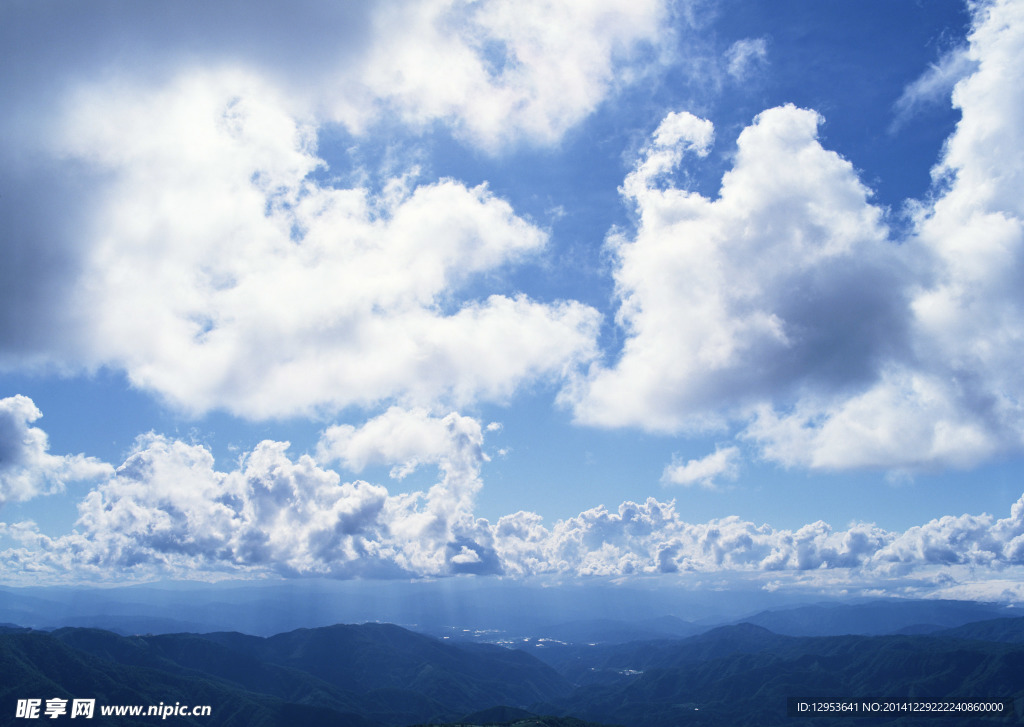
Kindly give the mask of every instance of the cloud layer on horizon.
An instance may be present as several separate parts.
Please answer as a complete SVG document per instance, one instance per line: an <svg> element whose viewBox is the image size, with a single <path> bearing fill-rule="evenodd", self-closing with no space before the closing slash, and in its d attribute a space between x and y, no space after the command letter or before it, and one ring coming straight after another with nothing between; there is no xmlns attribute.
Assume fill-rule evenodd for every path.
<svg viewBox="0 0 1024 727"><path fill-rule="evenodd" d="M684 520L674 501L625 502L612 511L601 505L547 525L537 513L520 511L491 522L472 514L485 461L484 428L473 418L394 407L360 427L342 426L325 429L316 456L289 456L287 442L265 441L239 458L236 469L219 471L208 448L153 434L140 436L128 458L115 469L92 461L91 477L100 481L78 503L79 517L71 534L45 536L31 521L1 525L2 533L22 544L2 552L5 578L11 581L47 582L277 576L354 578L435 577L467 573L521 578L554 577L574 578L703 574L759 579L767 583L866 590L905 579L919 595L970 583L1002 582L1024 564L1024 495L1004 518L984 514L941 517L898 533L860 522L839 530L820 520L791 531L730 516L696 524ZM421 467L437 467L438 479L427 491L391 492L384 485L345 479L328 465L336 461L355 473L369 465L389 466L395 482ZM1002 598L1024 599L1024 588L1004 590ZM971 570L971 579L949 576L957 570ZM39 478L53 473L41 461Z"/></svg>

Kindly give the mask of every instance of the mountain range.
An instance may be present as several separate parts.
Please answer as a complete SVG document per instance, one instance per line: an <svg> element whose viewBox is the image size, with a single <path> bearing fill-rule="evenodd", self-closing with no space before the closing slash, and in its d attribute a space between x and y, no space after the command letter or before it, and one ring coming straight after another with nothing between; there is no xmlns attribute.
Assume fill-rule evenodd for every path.
<svg viewBox="0 0 1024 727"><path fill-rule="evenodd" d="M503 724L521 727L579 727L589 724L659 727L674 725L791 725L786 700L1004 700L1024 698L1024 618L1004 616L940 627L978 613L1007 612L987 605L952 602L871 602L847 607L812 605L775 613L759 612L748 621L711 628L697 634L619 643L531 638L523 649L451 638L429 636L390 624L336 625L258 636L233 631L129 635L94 628L62 627L47 632L9 624L0 628L0 725L25 723L15 716L18 699L95 698L98 705L210 704L213 717L174 717L178 725L351 725L355 727L396 727L415 724ZM809 636L777 633L756 622L800 623L800 614L821 616L805 620L805 629L845 630L849 633ZM562 636L576 630L589 637L602 628L619 631L621 624L585 622L565 627ZM895 626L885 635L850 633L850 625ZM906 715L869 724L934 724L934 718L911 720ZM895 633L913 623L933 625L928 634ZM1003 718L958 718L955 724L999 724ZM683 632L697 627L670 619L658 622L664 628ZM117 725L152 724L152 718L116 717ZM836 724L811 717L797 720L800 725ZM647 634L653 624L640 619L632 628ZM853 718L841 722L852 726L866 722Z"/></svg>

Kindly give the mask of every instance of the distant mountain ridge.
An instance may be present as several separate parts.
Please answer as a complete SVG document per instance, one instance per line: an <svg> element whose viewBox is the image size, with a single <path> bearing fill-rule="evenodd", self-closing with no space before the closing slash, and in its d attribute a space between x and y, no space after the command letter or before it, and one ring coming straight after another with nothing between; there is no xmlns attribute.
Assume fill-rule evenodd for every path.
<svg viewBox="0 0 1024 727"><path fill-rule="evenodd" d="M217 709L216 724L225 727L273 727L277 725L301 724L313 727L344 724L353 727L373 727L372 723L353 713L348 714L315 705L289 703L268 695L245 691L201 673L184 674L151 668L128 666L92 655L70 646L52 635L38 632L0 633L0 725L26 724L25 720L16 718L16 704L19 699L83 698L96 700L98 705L150 705L165 704L210 705ZM116 723L124 727L152 726L153 718L118 717ZM211 725L210 718L175 717L177 725Z"/></svg>
<svg viewBox="0 0 1024 727"><path fill-rule="evenodd" d="M0 688L0 725L6 715L14 715L14 701L30 696L111 697L118 703L166 703L170 697L157 684L195 685L172 692L182 701L198 703L196 694L209 693L222 710L227 703L234 712L251 703L260 706L245 710L248 719L269 719L287 705L325 709L328 722L344 717L349 723L390 725L449 720L499 704L522 706L563 697L573 688L558 672L527 654L491 645L445 643L389 624L366 624L359 626L342 625L293 631L267 638L234 633L150 635L128 637L97 629L62 628L53 632L0 633L0 648L11 657L0 662L0 673L18 688ZM70 669L57 667L61 661L71 665Z"/></svg>
<svg viewBox="0 0 1024 727"><path fill-rule="evenodd" d="M624 645L605 651L600 669L616 668L620 679L582 685L558 705L538 705L535 709L603 721L638 727L672 727L676 725L793 725L785 706L789 697L815 701L860 700L978 701L1017 700L1016 715L1024 705L1024 645L928 636L870 636L860 635L801 637L778 635L750 623L724 627L679 642ZM934 718L911 718L903 715L870 724L934 724ZM1001 723L997 718L959 717L948 724L989 726ZM811 720L799 724L838 724ZM858 725L857 719L842 724Z"/></svg>
<svg viewBox="0 0 1024 727"><path fill-rule="evenodd" d="M462 643L425 636L391 624L338 625L295 630L267 637L227 632L123 636L97 628L61 628L50 633L29 630L10 624L0 629L0 725L16 724L14 702L26 698L95 698L102 704L208 703L217 710L216 720L178 719L177 724L277 726L337 724L355 727L403 727L414 724L513 725L517 727L588 727L599 724L635 727L794 725L786 713L786 698L824 699L1017 700L1024 706L1024 618L1001 618L974 622L924 635L864 635L796 636L780 634L750 622L717 627L686 638L657 639L621 644L553 644L532 654L490 644ZM957 725L998 725L1001 721L987 718L949 721ZM871 724L915 724L904 717ZM946 605L950 614L969 612L952 602ZM905 619L914 619L918 612L903 608ZM117 725L148 724L126 718ZM814 719L799 723L819 727Z"/></svg>
<svg viewBox="0 0 1024 727"><path fill-rule="evenodd" d="M890 634L926 626L926 630L950 628L973 622L1006 616L1011 609L996 604L967 601L879 599L873 601L851 604L821 603L765 611L737 620L766 628L775 633L792 636L821 636L851 634L874 635Z"/></svg>
<svg viewBox="0 0 1024 727"><path fill-rule="evenodd" d="M966 624L962 626L931 633L933 635L947 638L970 639L1017 644L1024 644L1024 616L1014 618L1000 618Z"/></svg>
<svg viewBox="0 0 1024 727"><path fill-rule="evenodd" d="M442 629L495 630L514 636L539 636L564 624L612 623L631 630L639 628L650 633L626 633L625 639L671 636L677 621L700 623L706 627L722 624L759 610L795 604L795 598L756 590L731 592L728 600L678 589L635 587L593 582L587 585L534 586L484 578L410 583L305 579L276 582L167 583L98 588L79 586L25 587L0 586L0 621L47 630L64 626L104 628L121 634L232 631L267 636L302 628L375 621L399 624L416 631L440 635Z"/></svg>

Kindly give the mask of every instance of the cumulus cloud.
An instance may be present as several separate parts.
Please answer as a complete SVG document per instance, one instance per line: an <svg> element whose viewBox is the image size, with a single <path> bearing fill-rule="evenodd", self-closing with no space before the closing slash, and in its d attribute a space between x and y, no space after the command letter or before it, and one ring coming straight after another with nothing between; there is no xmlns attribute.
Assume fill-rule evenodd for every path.
<svg viewBox="0 0 1024 727"><path fill-rule="evenodd" d="M956 382L928 373L903 369L886 370L877 384L856 396L826 400L803 400L791 410L781 414L766 406L758 409L742 436L759 443L766 458L789 467L834 470L870 467L909 472L945 467L968 468L999 452L998 436L984 416L978 416Z"/></svg>
<svg viewBox="0 0 1024 727"><path fill-rule="evenodd" d="M340 578L436 577L464 573L581 578L690 573L755 580L771 587L891 589L895 582L917 594L957 592L962 597L975 585L982 594L1024 567L1024 495L1002 519L988 514L945 516L899 532L858 521L840 529L819 520L790 530L731 516L700 523L685 521L674 501L625 502L614 509L599 506L547 525L539 514L519 511L492 522L473 515L475 496L481 486L484 428L472 417L393 408L359 426L339 425L325 429L315 456L290 454L287 442L263 441L226 470L217 467L208 448L151 433L139 437L127 458L116 470L83 458L56 457L39 448L20 466L33 477L72 471L103 478L78 504L79 517L71 534L48 536L30 522L3 524L0 531L20 544L1 553L7 578L23 580L126 580L158 577L325 576ZM390 493L384 485L345 479L327 464L336 462L353 471L372 464L393 465L392 476L399 479L414 467L436 466L439 480L425 491ZM681 467L694 481L732 466L733 453L724 450ZM24 420L39 414L23 396L4 400L5 410ZM45 442L45 434L34 428L34 443Z"/></svg>
<svg viewBox="0 0 1024 727"><path fill-rule="evenodd" d="M716 489L717 481L722 479L734 480L738 477L740 452L738 447L732 446L717 449L712 453L700 459L690 459L684 463L674 458L672 464L666 467L662 475L662 483L686 486L698 485L707 489Z"/></svg>
<svg viewBox="0 0 1024 727"><path fill-rule="evenodd" d="M557 4L542 0L465 2L461 0L390 0L335 6L312 0L302 0L285 8L270 2L208 4L194 0L136 8L102 0L86 8L61 8L63 23L56 27L45 5L11 5L4 8L4 46L19 54L18 74L0 78L26 111L40 115L54 96L86 79L114 75L148 84L164 82L186 67L232 67L249 69L279 88L289 89L294 101L326 121L341 122L358 133L385 116L416 126L442 120L471 141L492 149L510 139L550 144L590 112L627 77L643 75L643 64L656 60L669 32L663 0L608 0L579 4Z"/></svg>
<svg viewBox="0 0 1024 727"><path fill-rule="evenodd" d="M760 447L763 458L786 465L816 469L881 468L907 472L943 467L969 467L1002 452L1020 451L1024 442L1024 380L1019 362L1024 354L1024 300L1019 283L1024 271L1024 206L1015 191L1024 181L1024 97L1012 69L1024 65L1024 12L1018 3L980 3L966 48L951 55L907 92L915 100L955 83L952 99L963 115L932 174L937 182L931 198L914 206L914 226L905 239L894 240L852 165L817 141L818 113L789 105L764 111L739 136L732 164L715 199L686 190L670 177L688 150L707 154L712 129L696 134L697 120L687 120L688 134L656 133L621 189L639 215L635 233L613 233L607 241L616 261L617 320L625 340L616 361L596 363L562 392L580 422L600 426L632 426L674 432L713 427L731 429Z"/></svg>
<svg viewBox="0 0 1024 727"><path fill-rule="evenodd" d="M1024 296L1018 283L1024 273L1024 202L1010 190L1024 183L1024 92L1011 69L1024 64L1024 8L1011 2L980 4L964 58L976 70L955 84L953 101L963 114L933 173L937 183L935 199L917 206L916 228L900 252L914 262L904 284L910 317L908 353L889 360L875 384L849 396L805 398L783 414L760 409L748 434L761 442L768 457L786 463L835 468L870 466L912 470L946 466L968 467L1000 453L1019 451L1024 443L1024 379L1019 362L1024 354Z"/></svg>
<svg viewBox="0 0 1024 727"><path fill-rule="evenodd" d="M1024 182L1024 93L1011 70L1024 62L1024 8L1008 2L981 7L981 20L970 37L970 57L978 62L978 71L957 84L952 98L962 112L962 118L947 145L943 160L933 173L947 189L921 217L919 237L932 265L930 282L917 292L911 304L927 345L927 355L948 363L949 371L974 416L988 423L991 443L1001 445L1009 441L1019 446L1024 430L1021 413L1024 402L1024 374L1018 364L1024 349L1024 333L1018 323L1024 319L1024 293L1018 283L1024 270L1024 200L1010 190Z"/></svg>
<svg viewBox="0 0 1024 727"><path fill-rule="evenodd" d="M841 530L819 520L790 531L731 517L693 524L681 519L674 502L664 503L652 498L643 503L624 502L615 512L600 506L546 528L538 515L522 512L501 518L495 526L495 544L508 573L618 576L631 574L706 573L766 579L795 588L802 583L816 588L895 589L901 582L911 594L923 595L956 591L962 595L988 593L985 583L999 580L1021 568L1024 498L1013 505L1007 518L978 515L946 516L901 532L889 531L869 523L853 523Z"/></svg>
<svg viewBox="0 0 1024 727"><path fill-rule="evenodd" d="M286 454L288 443L265 441L244 457L236 471L218 472L208 449L150 434L138 440L134 451L109 480L90 493L80 505L75 534L54 540L49 555L57 562L71 558L70 566L91 564L124 572L182 571L267 570L288 574L372 571L380 561L390 562L392 553L382 541L382 532L386 527L381 516L388 492L363 482L341 483L338 473L319 468L307 455L292 461Z"/></svg>
<svg viewBox="0 0 1024 727"><path fill-rule="evenodd" d="M54 343L63 359L122 368L137 386L156 392L183 409L198 412L218 407L255 418L371 404L390 398L416 404L507 398L521 382L553 375L593 355L599 315L593 309L575 302L540 304L526 298L497 296L459 302L458 289L481 274L495 272L543 249L547 236L482 186L469 188L451 179L411 186L401 179L391 180L382 191L324 186L309 176L324 164L315 154L315 128L289 113L285 101L256 76L203 71L154 92L112 84L83 89L69 103L68 122L52 143L60 154L105 171L106 199L96 207L94 224L81 231L86 249L81 277L62 298L79 320L74 330L56 329Z"/></svg>
<svg viewBox="0 0 1024 727"><path fill-rule="evenodd" d="M109 475L114 470L111 466L94 458L81 455L54 455L49 453L48 435L41 429L30 425L43 415L30 398L21 395L0 399L0 502L25 501L34 497L63 491L69 482L98 479Z"/></svg>
<svg viewBox="0 0 1024 727"><path fill-rule="evenodd" d="M341 461L347 469L358 473L371 464L397 463L390 473L392 478L401 479L423 464L436 464L445 472L463 471L476 477L480 462L487 459L482 450L483 434L478 420L453 413L439 419L422 409L410 410L392 407L388 411L357 428L351 425L336 425L325 430L317 446L318 458L324 462Z"/></svg>
<svg viewBox="0 0 1024 727"><path fill-rule="evenodd" d="M1012 506L1008 517L999 519L988 515L945 516L900 533L888 531L869 523L853 523L842 531L820 521L791 530L759 525L734 516L696 524L683 521L673 504L649 499L644 503L624 503L613 513L600 506L546 529L535 514L521 513L500 519L496 527L497 550L507 559L506 571L615 575L682 571L752 573L832 571L834 580L860 586L873 580L917 575L927 581L941 573L936 568L974 566L996 578L1001 571L1023 566L1024 497Z"/></svg>
<svg viewBox="0 0 1024 727"><path fill-rule="evenodd" d="M616 84L632 75L628 69L638 50L657 46L664 41L666 6L661 0L605 0L588 3L512 2L505 0L471 3L436 0L414 3L396 3L376 17L377 42L370 52L357 86L364 94L375 94L410 123L446 119L482 147L493 149L510 138L523 137L546 144L558 140L566 130L592 111Z"/></svg>
<svg viewBox="0 0 1024 727"><path fill-rule="evenodd" d="M500 573L521 578L548 575L576 578L691 573L863 588L896 580L915 581L920 592L1006 577L1024 565L1024 499L1014 504L1007 518L979 515L945 516L897 533L868 523L854 523L841 530L819 520L790 531L732 516L694 524L680 517L674 502L625 502L613 511L601 506L547 526L536 513L518 512L492 523L470 517L440 519L427 494L389 495L384 487L363 482L341 483L336 472L319 468L309 457L288 458L286 443L264 442L246 457L239 469L224 474L212 468L207 450L157 437L145 438L112 479L89 494L82 504L75 533L55 538L42 535L28 522L4 527L23 546L3 552L11 576L31 565L33 575L81 579L276 573L288 576L375 577L430 577L460 573Z"/></svg>
<svg viewBox="0 0 1024 727"><path fill-rule="evenodd" d="M325 462L337 461L357 472L369 464L391 464L391 478L401 479L422 465L432 464L437 466L442 479L425 493L399 494L389 499L385 512L392 535L406 545L399 560L402 566L416 573L465 572L500 572L500 566L492 550L490 530L472 515L475 496L482 486L480 467L487 458L483 451L483 430L477 420L454 413L441 417L432 416L423 410L407 411L394 407L359 427L341 425L327 428L318 445L318 457Z"/></svg>
<svg viewBox="0 0 1024 727"><path fill-rule="evenodd" d="M639 221L635 236L614 234L608 242L617 259L615 278L620 305L616 319L628 336L614 366L597 365L567 393L580 422L605 426L631 425L671 431L706 425L709 417L740 412L766 395L795 392L806 386L837 391L875 378L878 365L902 339L906 315L898 285L899 268L880 216L849 162L822 147L816 139L820 118L813 112L789 106L764 111L740 136L734 167L724 178L718 200L659 183L658 176L678 164L683 149L705 150L712 131L707 121L696 144L693 136L678 136L667 150L660 132L622 188L637 208Z"/></svg>
<svg viewBox="0 0 1024 727"><path fill-rule="evenodd" d="M406 469L418 464L436 464L441 478L427 491L391 495L385 487L358 480L347 482L308 455L290 457L288 442L264 441L240 458L236 468L222 472L207 448L154 434L140 436L128 458L115 470L105 466L105 479L82 499L74 532L58 537L46 537L25 523L8 526L7 532L27 546L7 553L20 565L31 559L40 573L74 572L87 577L148 577L158 573L176 575L274 572L289 576L379 577L440 575L463 572L488 573L502 569L491 545L491 531L472 516L473 499L480 486L479 467L485 459L479 422L454 414L439 419L423 412L392 409L360 428L334 427L326 432L320 451L357 469L374 460ZM62 458L38 459L33 464L36 477L55 471Z"/></svg>
<svg viewBox="0 0 1024 727"><path fill-rule="evenodd" d="M462 285L483 273L494 275L544 247L547 236L482 186L468 187L454 180L382 180L380 192L323 180L327 171L315 148L318 135L327 125L342 124L359 144L378 122L414 135L441 121L463 140L496 153L511 143L553 144L629 77L657 60L665 29L662 0L574 4L384 0L341 9L308 2L289 9L287 22L273 5L162 4L146 11L101 3L61 24L75 33L55 32L42 5L4 7L4 46L18 53L17 73L0 73L0 85L11 102L0 117L0 157L23 191L0 198L10 234L0 329L0 364L7 369L46 365L65 371L108 366L124 370L133 383L192 413L218 408L251 417L289 415L397 400L409 405L507 398L520 383L560 373L592 355L599 315L576 302L540 304L520 296L461 298Z"/></svg>

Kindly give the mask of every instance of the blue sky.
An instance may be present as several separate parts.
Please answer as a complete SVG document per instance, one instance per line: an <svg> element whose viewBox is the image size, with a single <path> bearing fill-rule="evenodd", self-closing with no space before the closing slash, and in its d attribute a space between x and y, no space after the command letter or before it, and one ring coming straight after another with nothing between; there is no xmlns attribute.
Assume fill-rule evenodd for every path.
<svg viewBox="0 0 1024 727"><path fill-rule="evenodd" d="M487 574L516 579L703 575L826 592L1018 599L1024 537L1021 473L1024 426L1021 170L1024 166L1024 97L1015 78L1024 54L1024 9L1020 3L900 2L837 3L637 0L578 3L395 1L357 4L129 4L7 3L3 9L0 216L4 257L0 328L0 540L7 583L284 577L399 578Z"/></svg>

